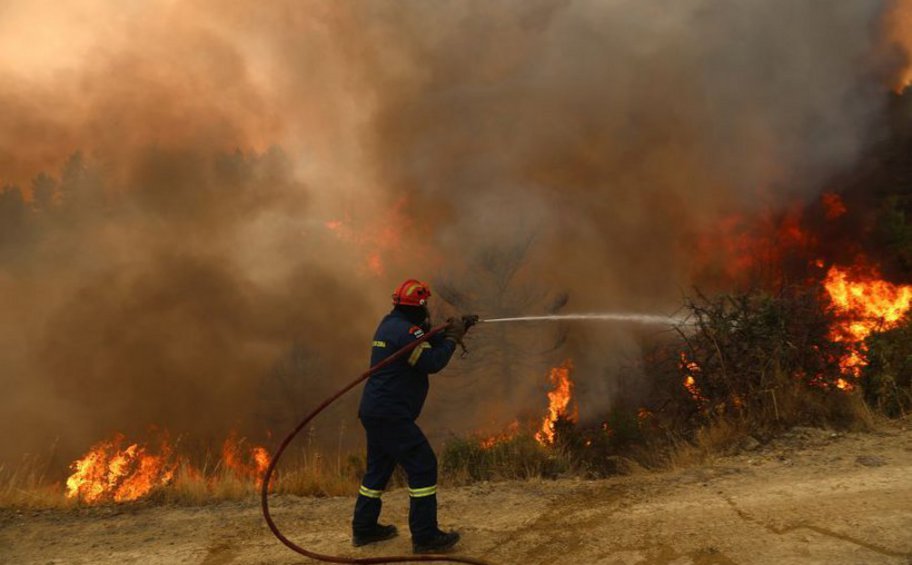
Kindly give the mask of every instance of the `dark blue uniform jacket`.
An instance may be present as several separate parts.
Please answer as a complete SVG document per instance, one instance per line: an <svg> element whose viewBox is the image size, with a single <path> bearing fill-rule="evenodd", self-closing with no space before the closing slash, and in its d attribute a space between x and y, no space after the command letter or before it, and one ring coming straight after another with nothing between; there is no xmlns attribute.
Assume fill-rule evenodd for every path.
<svg viewBox="0 0 912 565"><path fill-rule="evenodd" d="M452 356L456 346L452 340L447 340L438 334L420 345L408 355L369 377L362 395L359 413L361 419L375 420L418 419L429 389L428 375L439 371L447 365ZM374 337L370 364L373 366L408 344L422 337L425 331L413 324L400 312L394 310L380 322Z"/></svg>

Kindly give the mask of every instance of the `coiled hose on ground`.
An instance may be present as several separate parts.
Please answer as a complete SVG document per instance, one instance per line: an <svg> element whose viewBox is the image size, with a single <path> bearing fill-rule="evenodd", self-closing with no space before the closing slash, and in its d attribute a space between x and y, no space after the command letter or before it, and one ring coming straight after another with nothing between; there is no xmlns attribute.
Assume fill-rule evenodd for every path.
<svg viewBox="0 0 912 565"><path fill-rule="evenodd" d="M440 325L430 330L423 336L397 351L369 369L358 378L325 400L301 421L281 442L272 457L263 477L261 492L261 505L265 521L276 538L292 550L309 558L326 562L353 564L371 564L417 562L428 562L433 561L442 562L465 563L475 565L491 565L486 562L475 558L452 555L426 555L388 556L357 558L321 554L304 548L288 539L278 528L270 514L268 500L270 480L283 453L295 436L322 411L340 397L379 370L402 358L419 345L445 329L447 325Z"/></svg>

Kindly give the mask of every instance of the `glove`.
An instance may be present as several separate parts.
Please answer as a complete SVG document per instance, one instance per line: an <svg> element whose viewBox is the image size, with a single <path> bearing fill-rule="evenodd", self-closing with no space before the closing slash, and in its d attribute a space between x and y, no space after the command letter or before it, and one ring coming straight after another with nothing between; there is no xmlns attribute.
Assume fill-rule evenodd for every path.
<svg viewBox="0 0 912 565"><path fill-rule="evenodd" d="M464 336L467 330L465 322L463 318L449 318L447 321L447 325L444 331L444 338L449 339L457 343L461 343Z"/></svg>

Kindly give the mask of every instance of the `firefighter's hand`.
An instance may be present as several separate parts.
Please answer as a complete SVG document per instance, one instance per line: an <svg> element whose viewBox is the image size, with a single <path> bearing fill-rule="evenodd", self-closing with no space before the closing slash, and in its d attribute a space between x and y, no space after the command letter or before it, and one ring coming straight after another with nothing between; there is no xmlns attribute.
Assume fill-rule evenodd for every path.
<svg viewBox="0 0 912 565"><path fill-rule="evenodd" d="M467 330L464 319L460 318L449 318L447 321L447 325L444 331L444 338L449 339L457 343L461 343L464 336Z"/></svg>

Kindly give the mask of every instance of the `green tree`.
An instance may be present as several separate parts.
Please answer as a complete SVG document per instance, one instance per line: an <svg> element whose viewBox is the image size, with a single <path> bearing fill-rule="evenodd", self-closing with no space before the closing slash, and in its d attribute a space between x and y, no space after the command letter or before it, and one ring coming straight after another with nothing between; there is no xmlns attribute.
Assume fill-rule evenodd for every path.
<svg viewBox="0 0 912 565"><path fill-rule="evenodd" d="M873 334L866 339L868 364L863 367L861 381L866 401L891 417L904 416L912 407L912 319L907 318L903 324L887 331Z"/></svg>

